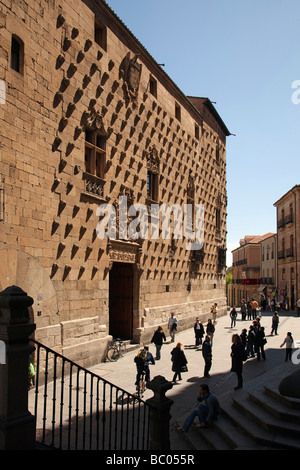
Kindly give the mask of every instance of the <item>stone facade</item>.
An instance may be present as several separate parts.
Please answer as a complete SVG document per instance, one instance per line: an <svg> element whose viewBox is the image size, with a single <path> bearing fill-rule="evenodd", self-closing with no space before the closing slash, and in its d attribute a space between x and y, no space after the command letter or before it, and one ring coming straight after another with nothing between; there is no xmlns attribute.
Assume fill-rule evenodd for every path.
<svg viewBox="0 0 300 470"><path fill-rule="evenodd" d="M299 279L300 261L300 241L299 237L300 225L300 186L296 185L279 199L274 205L277 211L277 253L278 263L277 267L278 285L278 301L293 311L296 307L296 303L300 296L300 283Z"/></svg>
<svg viewBox="0 0 300 470"><path fill-rule="evenodd" d="M260 271L261 275L259 291L262 297L266 302L265 306L271 307L271 300L277 301L277 234L273 234L260 242Z"/></svg>
<svg viewBox="0 0 300 470"><path fill-rule="evenodd" d="M209 99L185 96L103 0L21 1L0 0L0 82L3 86L0 110L1 131L0 232L0 291L15 283L35 300L31 312L37 327L34 337L41 342L86 365L101 361L110 337L121 335L137 342L147 342L158 325L166 326L171 310L179 317L181 328L191 327L196 315L208 319L211 303L218 302L219 314L226 312L225 280L226 222L226 138L229 132ZM204 247L196 251L186 249L186 238L176 239L173 235L178 220L171 220L171 238L163 238L161 228L157 240L150 237L121 240L119 234L104 240L99 237L99 206L106 203L115 208L117 221L124 215L118 205L120 196L126 196L128 205L141 204L148 209L153 204L204 206Z"/></svg>

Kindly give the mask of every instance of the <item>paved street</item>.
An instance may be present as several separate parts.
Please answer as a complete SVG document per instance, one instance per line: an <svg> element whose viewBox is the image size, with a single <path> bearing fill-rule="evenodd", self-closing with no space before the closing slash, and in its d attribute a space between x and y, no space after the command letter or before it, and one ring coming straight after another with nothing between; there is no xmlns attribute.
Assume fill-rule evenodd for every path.
<svg viewBox="0 0 300 470"><path fill-rule="evenodd" d="M222 400L222 396L232 390L238 383L235 374L230 373L231 361L230 355L232 334L241 332L243 328L248 328L251 322L247 320L242 322L240 313L234 329L230 327L229 311L226 316L218 318L213 343L213 359L210 378L203 380L204 363L201 351L194 348L194 331L191 329L180 332L180 327L174 343L170 343L170 337L166 335L167 341L162 348L162 357L151 369L151 378L161 375L171 382L173 376L171 358L170 353L178 341L182 341L188 362L188 372L182 375L182 381L174 385L171 390L167 392L167 396L175 401L171 409L172 420L171 425L177 422L181 424L189 412L195 405L199 384L205 382L209 384L211 390ZM266 360L258 362L256 358L250 359L244 364L244 389L251 380L284 362L285 356L284 348L280 349L280 344L284 341L287 331L291 331L295 341L300 339L300 318L293 312L279 312L280 322L278 330L278 336L270 336L272 315L269 311L262 314L261 323L265 328L267 338L266 351ZM138 350L134 350L126 353L124 357L113 363L108 362L100 364L90 369L94 372L114 384L130 392L135 392L135 380L136 372L134 358ZM147 389L144 399L150 398L153 392ZM150 350L155 357L155 348L152 343Z"/></svg>

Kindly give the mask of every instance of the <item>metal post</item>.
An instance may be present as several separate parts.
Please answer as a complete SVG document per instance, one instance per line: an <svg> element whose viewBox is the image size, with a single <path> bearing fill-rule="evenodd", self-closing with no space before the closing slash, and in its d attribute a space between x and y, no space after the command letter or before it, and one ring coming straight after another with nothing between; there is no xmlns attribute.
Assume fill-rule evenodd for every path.
<svg viewBox="0 0 300 470"><path fill-rule="evenodd" d="M147 388L151 389L154 393L154 396L146 401L150 408L150 423L149 427L150 435L150 439L149 450L170 450L170 429L169 422L171 417L170 412L171 405L175 402L165 396L166 392L174 386L162 376L157 376L147 384Z"/></svg>
<svg viewBox="0 0 300 470"><path fill-rule="evenodd" d="M16 286L11 286L0 293L0 343L5 345L5 360L0 363L0 450L27 450L34 449L35 445L35 418L28 410L28 379L29 357L35 348L29 344L29 338L35 329L35 325L29 323L28 307L33 304L33 299L26 294L23 290Z"/></svg>

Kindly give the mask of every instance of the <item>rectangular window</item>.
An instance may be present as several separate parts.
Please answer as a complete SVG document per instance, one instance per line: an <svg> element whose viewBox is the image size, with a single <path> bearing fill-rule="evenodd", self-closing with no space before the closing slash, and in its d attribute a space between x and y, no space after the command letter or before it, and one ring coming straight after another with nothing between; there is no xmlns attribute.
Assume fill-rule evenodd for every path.
<svg viewBox="0 0 300 470"><path fill-rule="evenodd" d="M157 81L151 76L150 75L149 86L149 90L152 95L156 98L157 98Z"/></svg>
<svg viewBox="0 0 300 470"><path fill-rule="evenodd" d="M175 116L177 120L181 122L181 108L178 103L175 103Z"/></svg>
<svg viewBox="0 0 300 470"><path fill-rule="evenodd" d="M147 173L147 195L151 200L156 201L158 200L158 174L153 173L152 171L148 170Z"/></svg>
<svg viewBox="0 0 300 470"><path fill-rule="evenodd" d="M195 138L199 140L200 136L199 127L196 123L195 125Z"/></svg>
<svg viewBox="0 0 300 470"><path fill-rule="evenodd" d="M221 214L219 209L216 209L216 229L219 230L221 229Z"/></svg>
<svg viewBox="0 0 300 470"><path fill-rule="evenodd" d="M105 174L106 146L106 137L94 131L87 130L85 134L85 158L86 172L99 178L104 179Z"/></svg>
<svg viewBox="0 0 300 470"><path fill-rule="evenodd" d="M106 28L99 20L95 19L95 41L100 47L106 51L107 49L107 32Z"/></svg>
<svg viewBox="0 0 300 470"><path fill-rule="evenodd" d="M220 164L218 163L220 163L220 148L219 144L217 144L216 151L216 163Z"/></svg>
<svg viewBox="0 0 300 470"><path fill-rule="evenodd" d="M23 74L24 70L23 71L24 61L24 45L23 41L19 38L15 36L12 36L11 49L11 68L17 72L21 74Z"/></svg>

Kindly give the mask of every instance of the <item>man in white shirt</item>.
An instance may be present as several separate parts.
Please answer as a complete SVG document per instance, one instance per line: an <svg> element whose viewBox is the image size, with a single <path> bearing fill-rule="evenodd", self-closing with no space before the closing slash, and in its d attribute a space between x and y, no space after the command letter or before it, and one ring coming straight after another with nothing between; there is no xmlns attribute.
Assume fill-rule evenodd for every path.
<svg viewBox="0 0 300 470"><path fill-rule="evenodd" d="M171 337L171 342L174 342L175 338L175 334L177 330L177 328L178 320L176 316L174 316L174 312L172 312L170 317L168 323L169 332Z"/></svg>

